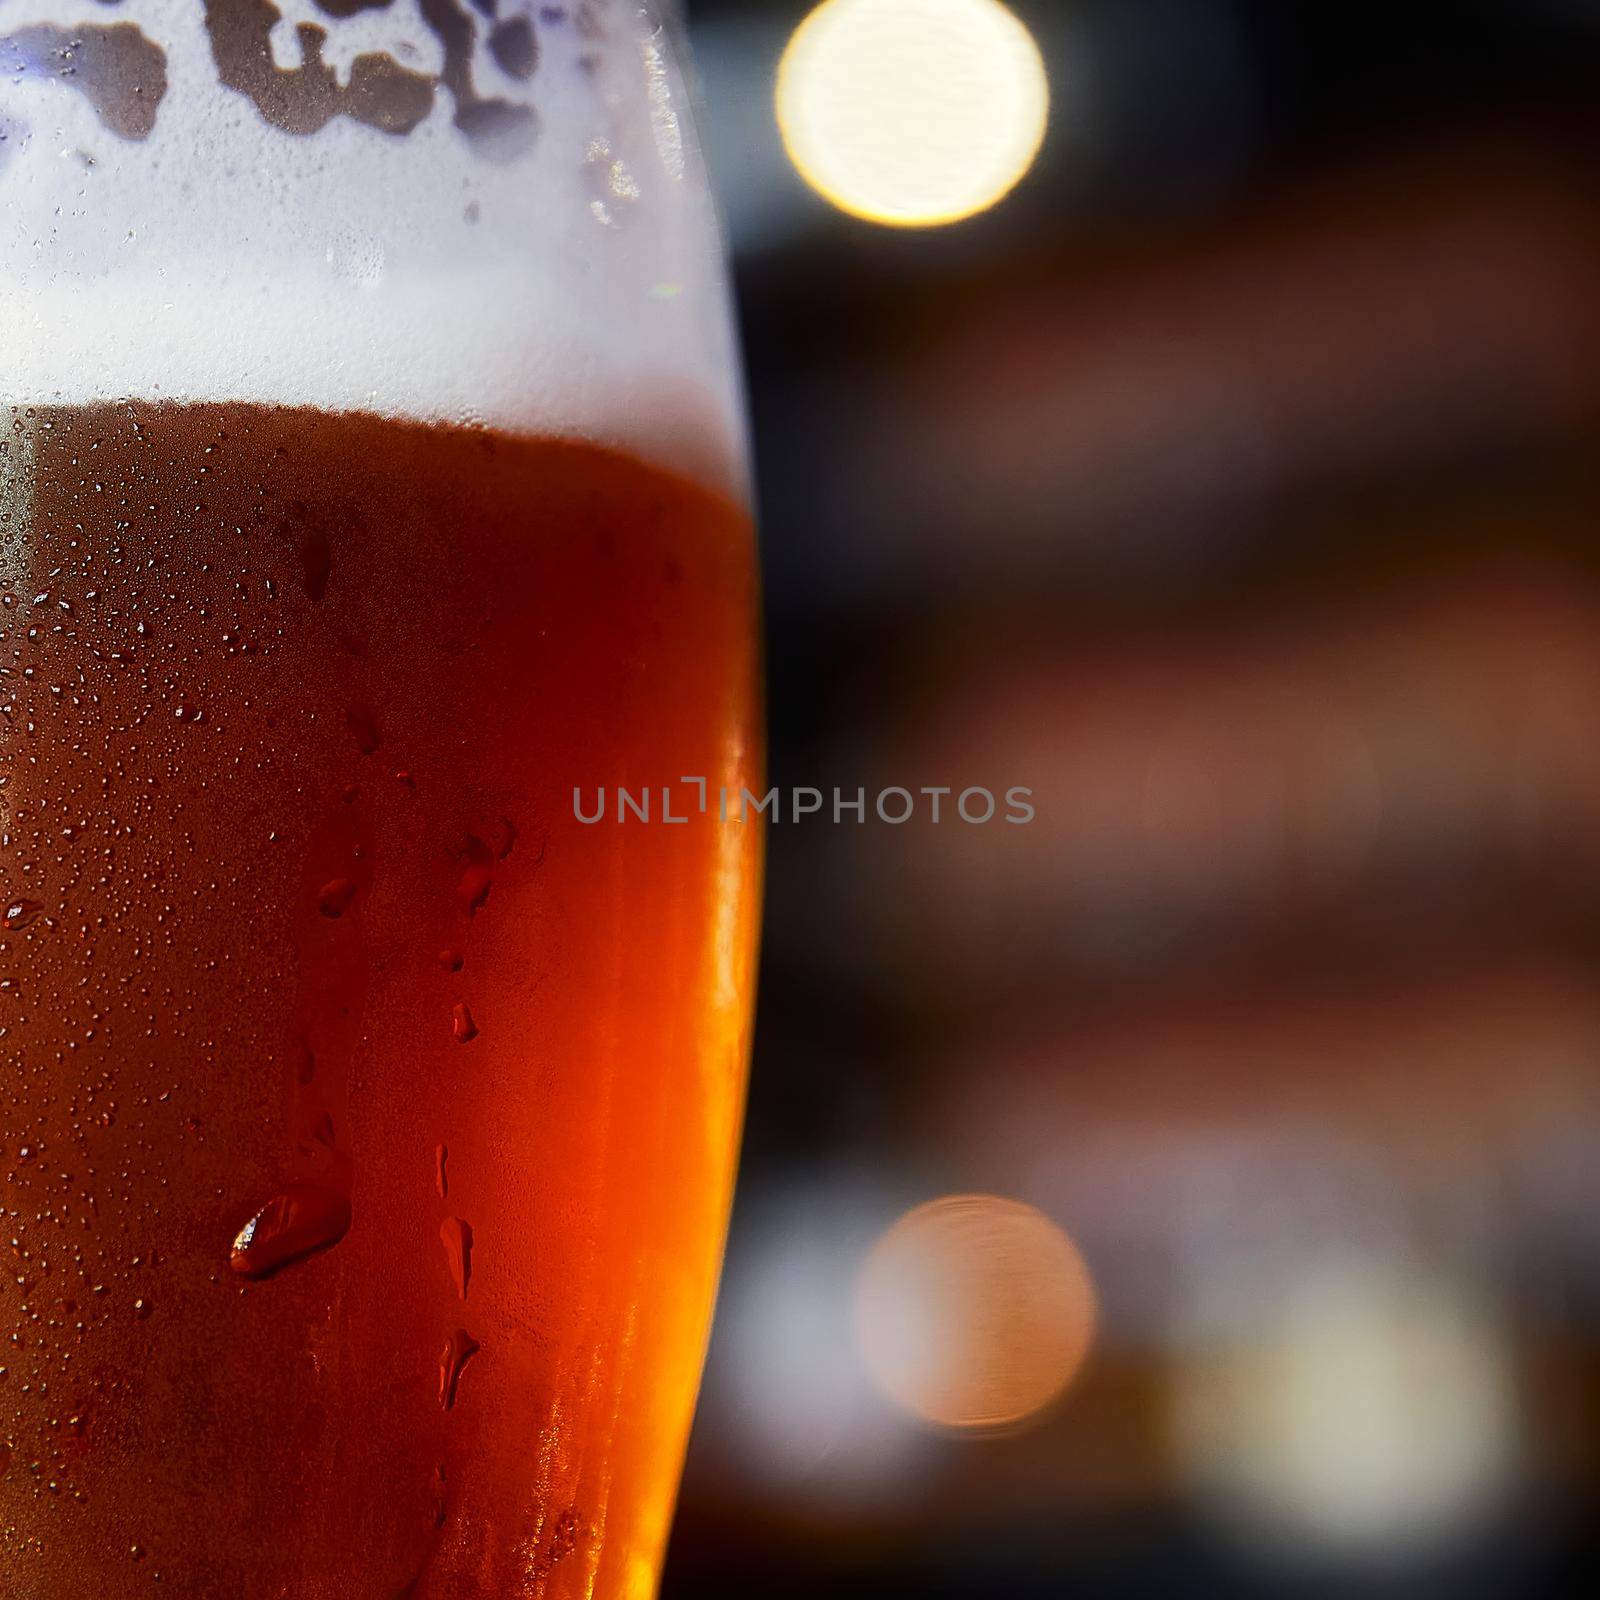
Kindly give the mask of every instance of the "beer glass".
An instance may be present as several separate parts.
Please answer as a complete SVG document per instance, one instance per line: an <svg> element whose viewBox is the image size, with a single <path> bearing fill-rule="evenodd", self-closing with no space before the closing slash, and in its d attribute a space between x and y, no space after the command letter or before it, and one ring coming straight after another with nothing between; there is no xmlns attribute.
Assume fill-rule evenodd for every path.
<svg viewBox="0 0 1600 1600"><path fill-rule="evenodd" d="M648 1597L656 1586L703 1352L734 1169L747 1051L760 840L715 797L758 782L755 577L725 276L669 19L633 0L11 0L0 29L0 1198L6 1266L0 1323L0 1593L18 1600ZM655 806L595 808L619 787Z"/></svg>

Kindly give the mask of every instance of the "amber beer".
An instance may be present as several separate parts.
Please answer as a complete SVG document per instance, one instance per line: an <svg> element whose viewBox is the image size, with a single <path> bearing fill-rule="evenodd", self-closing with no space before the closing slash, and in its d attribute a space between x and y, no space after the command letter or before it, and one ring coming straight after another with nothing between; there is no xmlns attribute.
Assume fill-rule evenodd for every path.
<svg viewBox="0 0 1600 1600"><path fill-rule="evenodd" d="M0 411L0 892L0 1042L6 1069L0 1159L8 1265L0 1326L0 1594L11 1600L109 1600L146 1595L281 1600L648 1595L662 1555L711 1306L740 1120L758 863L756 830L704 816L681 826L578 822L574 787L758 783L752 543L745 515L714 491L594 444L297 409L125 403Z"/></svg>

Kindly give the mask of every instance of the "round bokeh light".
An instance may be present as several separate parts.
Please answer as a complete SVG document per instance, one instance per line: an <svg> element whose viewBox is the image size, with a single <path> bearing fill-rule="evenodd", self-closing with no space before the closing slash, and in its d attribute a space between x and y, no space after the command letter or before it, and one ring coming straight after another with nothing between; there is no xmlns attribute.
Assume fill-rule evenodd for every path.
<svg viewBox="0 0 1600 1600"><path fill-rule="evenodd" d="M783 56L777 79L777 117L785 146L798 171L812 187L845 212L891 226L926 227L959 221L993 206L1025 176L1041 147L1049 115L1049 85L1040 51L1024 24L998 0L827 0L802 22Z"/></svg>
<svg viewBox="0 0 1600 1600"><path fill-rule="evenodd" d="M1044 1409L1067 1389L1089 1350L1095 1319L1095 1294L1083 1259L1062 1231L1041 1213L1022 1202L984 1195L956 1195L925 1203L906 1214L879 1239L865 1260L856 1289L856 1323L862 1358L879 1386L900 1406L925 1421L955 1429L992 1429L1014 1425Z"/></svg>

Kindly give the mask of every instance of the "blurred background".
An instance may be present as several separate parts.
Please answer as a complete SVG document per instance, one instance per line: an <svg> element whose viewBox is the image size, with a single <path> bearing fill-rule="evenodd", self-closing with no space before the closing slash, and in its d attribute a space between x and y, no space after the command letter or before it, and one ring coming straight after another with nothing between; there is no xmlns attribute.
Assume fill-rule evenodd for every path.
<svg viewBox="0 0 1600 1600"><path fill-rule="evenodd" d="M938 0L873 0L879 17L818 17L778 71L807 4L698 0L687 6L706 108L703 134L736 254L765 547L773 782L823 788L1030 787L1031 824L811 819L772 826L764 969L744 1166L710 1363L668 1568L665 1596L1552 1596L1594 1593L1600 1530L1600 554L1600 7L1591 0L1024 0L940 32ZM883 127L860 84L882 84Z"/></svg>

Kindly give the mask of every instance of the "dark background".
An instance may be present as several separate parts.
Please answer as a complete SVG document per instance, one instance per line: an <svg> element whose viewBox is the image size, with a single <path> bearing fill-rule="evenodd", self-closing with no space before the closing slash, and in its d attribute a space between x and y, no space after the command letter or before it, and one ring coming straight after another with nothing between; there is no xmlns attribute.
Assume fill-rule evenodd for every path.
<svg viewBox="0 0 1600 1600"><path fill-rule="evenodd" d="M788 168L772 122L772 72L804 5L702 0L688 7L706 108L702 133L731 229L753 422L766 588L772 782L846 787L964 781L1035 789L1039 820L1021 830L793 824L774 828L749 1125L722 1302L664 1586L670 1600L740 1595L1554 1595L1589 1592L1600 1468L1600 1204L1594 892L1600 864L1600 543L1593 444L1600 391L1599 6L1575 0L1384 4L1201 0L1018 0L1053 82L1053 128L1031 177L995 211L943 231L893 232L831 212ZM1102 1301L1096 1349L1066 1399L1032 1427L999 1438L942 1434L898 1414L861 1374L851 1342L847 1285L869 1241L908 1205L964 1189L1018 1196L1046 1211L1083 1249ZM1480 1364L1439 1347L1432 1305L1489 1340L1504 1406L1462 1445L1406 1451L1481 1403ZM1353 1344L1282 1332L1303 1269L1333 1260L1347 1276ZM1239 1395L1275 1393L1286 1362L1321 1394L1280 1475L1284 1427L1240 1423ZM1234 1418L1197 1434L1192 1416L1219 1392Z"/></svg>

